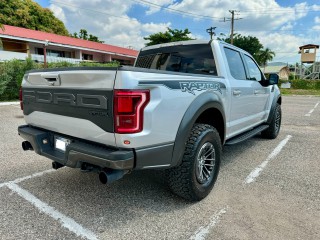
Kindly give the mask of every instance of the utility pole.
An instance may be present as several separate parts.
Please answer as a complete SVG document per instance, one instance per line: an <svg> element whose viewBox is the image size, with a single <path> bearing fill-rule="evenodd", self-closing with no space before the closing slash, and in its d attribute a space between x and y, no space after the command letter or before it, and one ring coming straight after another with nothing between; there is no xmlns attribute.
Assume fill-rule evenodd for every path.
<svg viewBox="0 0 320 240"><path fill-rule="evenodd" d="M45 40L45 42L43 46L44 58L44 68L47 68L48 67L47 62L47 46L49 46L49 40Z"/></svg>
<svg viewBox="0 0 320 240"><path fill-rule="evenodd" d="M207 34L208 32L212 41L212 38L215 34L214 29L215 31L216 27L211 27L207 29L206 28Z"/></svg>
<svg viewBox="0 0 320 240"><path fill-rule="evenodd" d="M234 16L235 10L230 10L228 11L232 14L231 21L231 34L230 38L231 42L231 45L233 45L233 41L234 27Z"/></svg>
<svg viewBox="0 0 320 240"><path fill-rule="evenodd" d="M235 13L239 11L233 10L229 10L229 11L231 14L231 18L225 18L224 17L223 22L230 21L231 21L231 31L230 38L230 42L233 46L233 42L234 28L234 22L235 20L239 20L243 18L235 18Z"/></svg>

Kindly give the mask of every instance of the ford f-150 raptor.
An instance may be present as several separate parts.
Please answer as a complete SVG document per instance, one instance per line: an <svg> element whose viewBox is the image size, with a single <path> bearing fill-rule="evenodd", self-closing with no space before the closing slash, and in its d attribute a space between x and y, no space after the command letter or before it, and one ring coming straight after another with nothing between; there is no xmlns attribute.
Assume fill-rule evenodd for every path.
<svg viewBox="0 0 320 240"><path fill-rule="evenodd" d="M261 136L272 139L277 137L281 123L281 95L277 86L278 76L271 73L267 80L252 56L243 50L218 40L206 41L195 40L157 45L143 48L138 55L134 67L122 66L115 68L102 68L89 67L57 69L35 70L25 73L20 94L21 107L27 124L19 127L18 132L25 140L22 144L23 150L33 150L37 153L53 160L53 168L57 169L64 166L79 168L84 171L98 171L101 183L109 183L120 178L130 171L144 169L165 169L167 181L173 192L186 199L194 201L201 200L209 194L218 176L222 145L227 144L234 144L261 133Z"/></svg>

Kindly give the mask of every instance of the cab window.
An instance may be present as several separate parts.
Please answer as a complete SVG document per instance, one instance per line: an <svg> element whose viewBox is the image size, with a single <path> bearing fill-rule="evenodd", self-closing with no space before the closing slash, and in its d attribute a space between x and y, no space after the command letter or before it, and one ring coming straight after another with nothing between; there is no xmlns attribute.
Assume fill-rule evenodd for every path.
<svg viewBox="0 0 320 240"><path fill-rule="evenodd" d="M245 80L247 79L243 62L239 52L229 48L224 48L225 53L229 67L231 75L233 76L233 78L240 80Z"/></svg>
<svg viewBox="0 0 320 240"><path fill-rule="evenodd" d="M261 81L262 79L262 74L259 67L256 64L252 58L246 55L244 55L245 62L246 62L249 74L248 79L251 80Z"/></svg>
<svg viewBox="0 0 320 240"><path fill-rule="evenodd" d="M196 74L217 75L217 71L215 62L210 44L194 44L190 45L184 45L170 46L141 51L139 55L135 65L137 67L143 68L163 70L177 72L189 73Z"/></svg>

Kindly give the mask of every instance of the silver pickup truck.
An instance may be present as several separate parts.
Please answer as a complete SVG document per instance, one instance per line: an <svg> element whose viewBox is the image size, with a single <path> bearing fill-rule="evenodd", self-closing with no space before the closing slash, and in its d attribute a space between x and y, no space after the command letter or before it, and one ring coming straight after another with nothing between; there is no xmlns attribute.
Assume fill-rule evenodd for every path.
<svg viewBox="0 0 320 240"><path fill-rule="evenodd" d="M119 179L131 171L145 169L165 169L167 181L173 192L186 199L193 201L201 200L209 194L218 176L222 146L226 144L235 144L257 134L270 139L276 138L279 132L281 123L281 96L277 85L279 76L272 74L266 79L253 58L247 52L221 41L199 41L195 40L158 45L144 48L140 52L134 67L102 68L93 68L89 67L40 70L31 71L25 74L20 93L21 105L27 125L20 126L17 131L25 140L22 144L23 150L33 150L37 153L53 160L53 168L57 169L64 166L79 168L83 171L95 171L99 173L99 178L102 183L109 183Z"/></svg>

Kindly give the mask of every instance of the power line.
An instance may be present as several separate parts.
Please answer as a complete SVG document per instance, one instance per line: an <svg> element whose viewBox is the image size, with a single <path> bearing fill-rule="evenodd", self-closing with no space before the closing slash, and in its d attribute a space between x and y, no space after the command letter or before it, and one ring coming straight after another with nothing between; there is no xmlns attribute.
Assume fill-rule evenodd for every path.
<svg viewBox="0 0 320 240"><path fill-rule="evenodd" d="M150 6L151 5L152 5L161 9L166 9L171 12L176 14L193 16L197 18L208 19L221 19L221 18L202 15L197 14L184 11L161 6L156 4L150 3L146 1L140 0L139 1L135 0L131 0L131 1L146 5ZM107 15L118 18L126 19L139 22L137 19L126 17L119 16L107 13L107 12L96 10L94 9L84 8L71 4L58 1L54 0L50 0L50 2L59 4L60 5L67 6L83 10L88 11L94 12Z"/></svg>
<svg viewBox="0 0 320 240"><path fill-rule="evenodd" d="M309 5L308 8L303 8L299 9L294 7L290 7L290 6L282 9L278 8L271 8L255 9L241 10L241 12L269 12L294 12L316 12L320 11L320 7L319 6L319 10L316 10L310 9Z"/></svg>
<svg viewBox="0 0 320 240"><path fill-rule="evenodd" d="M107 15L118 18L125 19L132 21L135 21L140 22L137 19L133 18L119 16L113 15L103 11L99 11L94 9L84 8L79 7L75 5L69 4L62 2L54 0L50 0L50 2L55 3L57 3L61 5L68 6L79 9L83 10L88 11L94 12Z"/></svg>
<svg viewBox="0 0 320 240"><path fill-rule="evenodd" d="M268 14L276 12L282 13L291 12L316 12L320 11L320 4L319 6L319 10L314 10L310 9L310 6L308 6L309 9L304 8L298 9L300 8L295 8L295 6L288 6L284 8L286 9L272 8L252 9L250 10L241 10L241 12L258 12ZM185 14L196 16L203 18L210 18L217 19L221 19L221 17L212 17L204 15L197 14L180 10L168 7L167 7L157 4L148 1L142 0L130 0L132 1L143 4L144 5L153 6L162 9L167 9L173 11L179 12ZM287 8L292 8L290 9Z"/></svg>
<svg viewBox="0 0 320 240"><path fill-rule="evenodd" d="M93 9L85 8L80 7L72 4L70 4L55 0L50 0L50 2L79 9L86 11L103 14L117 18L124 19L132 21L136 21L136 22L140 23L140 21L134 18L127 17L114 15L106 12ZM299 29L288 30L284 30L278 29L280 30L269 30L266 32L299 32ZM221 19L222 18L218 18L201 15L190 13L190 14L198 16L200 19L200 16L207 18L217 19ZM263 32L263 31L255 29L246 29L245 31ZM225 18L224 17L223 22L229 21L232 19L230 18ZM203 28L192 28L188 27L188 29L203 30ZM184 12L184 14L187 14L188 12L181 11L179 12L181 13L176 13L183 15L183 13ZM138 0L130 0L133 1L137 2L141 1L145 2L146 5L147 1L142 0L136 1ZM305 29L301 29L300 32L305 31ZM161 8L165 8L167 7L163 7ZM225 29L227 28L223 28L221 29ZM160 5L157 6L160 7ZM170 8L167 9L170 10ZM156 5L158 4L153 4ZM251 10L254 11L256 10ZM237 20L239 19L234 19Z"/></svg>
<svg viewBox="0 0 320 240"><path fill-rule="evenodd" d="M130 0L134 2L135 2L149 6L151 6L156 7L160 9L166 9L170 11L175 11L173 12L181 13L183 15L189 15L194 16L200 18L217 19L221 19L221 17L214 17L203 15L193 13L176 9L167 7L157 4L148 1L142 0Z"/></svg>

